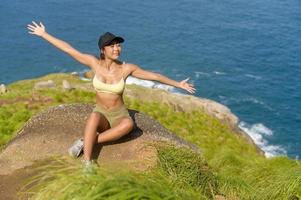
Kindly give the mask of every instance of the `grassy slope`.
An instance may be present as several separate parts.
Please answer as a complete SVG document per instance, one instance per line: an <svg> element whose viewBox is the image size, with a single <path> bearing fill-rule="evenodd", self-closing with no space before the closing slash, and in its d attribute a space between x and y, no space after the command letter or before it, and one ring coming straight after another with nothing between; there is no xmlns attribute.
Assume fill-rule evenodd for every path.
<svg viewBox="0 0 301 200"><path fill-rule="evenodd" d="M178 135L199 146L203 151L203 157L201 158L191 152L170 147L158 148L160 162L157 169L147 175L143 175L148 181L156 180L169 190L183 192L170 199L179 199L186 195L187 199L193 198L208 199L212 198L212 194L222 194L231 199L286 199L294 195L301 196L301 166L299 161L294 161L284 157L267 159L259 155L254 147L248 144L242 137L235 133L225 124L201 111L188 113L176 112L168 106L156 102L142 103L138 100L125 98L125 101L129 108L138 110L147 114L158 120L163 125ZM73 84L80 84L84 82L75 77L65 74L53 74L38 79L21 81L8 85L9 92L1 96L1 101L7 101L0 107L0 145L7 143L31 116L50 106L58 105L63 103L94 102L94 92L86 90L72 90L66 93L60 88L63 78ZM58 87L56 89L36 90L31 89L36 81L53 79ZM133 183L131 187L137 187L138 183L143 189L152 183L139 180L140 175L130 175L122 181ZM64 180L58 178L54 186L63 184ZM118 175L108 180L119 181ZM149 194L156 194L156 191L150 191ZM115 195L122 195L119 190ZM76 188L71 188L72 194ZM32 98L36 101L28 101ZM66 179L66 175L60 178Z"/></svg>

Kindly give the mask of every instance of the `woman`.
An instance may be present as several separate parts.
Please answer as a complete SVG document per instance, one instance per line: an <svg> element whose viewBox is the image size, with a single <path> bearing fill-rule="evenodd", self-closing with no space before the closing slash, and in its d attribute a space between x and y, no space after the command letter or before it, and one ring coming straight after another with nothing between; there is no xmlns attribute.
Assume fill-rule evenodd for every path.
<svg viewBox="0 0 301 200"><path fill-rule="evenodd" d="M91 55L82 53L75 49L67 43L54 37L46 32L45 26L41 22L38 24L33 21L32 24L28 24L29 33L39 36L61 50L68 54L76 60L90 68L94 72L93 85L96 91L96 105L87 121L84 133L84 139L76 141L73 146L69 149L69 153L74 156L79 156L82 150L84 151L84 160L86 165L92 165L91 156L94 143L102 143L116 140L129 133L133 129L134 125L133 121L129 115L128 111L125 106L122 96L124 90L126 78L130 75L138 78L156 81L183 89L193 94L195 91L194 85L187 83L188 79L178 82L170 79L160 74L146 71L134 64L126 63L119 61L118 58L121 52L121 44L125 40L121 37L117 37L111 33L108 32L100 36L98 44L100 51L100 58Z"/></svg>

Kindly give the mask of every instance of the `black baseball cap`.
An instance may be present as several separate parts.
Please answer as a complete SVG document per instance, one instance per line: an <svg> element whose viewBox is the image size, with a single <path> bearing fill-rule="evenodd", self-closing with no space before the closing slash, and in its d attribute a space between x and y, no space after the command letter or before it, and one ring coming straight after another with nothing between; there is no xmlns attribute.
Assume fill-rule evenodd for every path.
<svg viewBox="0 0 301 200"><path fill-rule="evenodd" d="M124 39L122 37L116 36L113 34L109 32L108 32L104 33L104 34L100 36L98 43L99 49L101 49L105 46L110 45L113 41L117 41L119 43L123 43L124 41Z"/></svg>

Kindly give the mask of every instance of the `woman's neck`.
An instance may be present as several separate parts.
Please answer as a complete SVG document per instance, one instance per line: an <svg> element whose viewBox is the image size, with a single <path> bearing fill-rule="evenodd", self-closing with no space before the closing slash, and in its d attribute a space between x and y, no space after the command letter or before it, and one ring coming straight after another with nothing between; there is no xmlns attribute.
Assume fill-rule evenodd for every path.
<svg viewBox="0 0 301 200"><path fill-rule="evenodd" d="M106 70L111 71L114 67L114 65L115 61L111 59L105 58L104 59L100 59L102 60L100 61L104 63L104 68L105 66Z"/></svg>

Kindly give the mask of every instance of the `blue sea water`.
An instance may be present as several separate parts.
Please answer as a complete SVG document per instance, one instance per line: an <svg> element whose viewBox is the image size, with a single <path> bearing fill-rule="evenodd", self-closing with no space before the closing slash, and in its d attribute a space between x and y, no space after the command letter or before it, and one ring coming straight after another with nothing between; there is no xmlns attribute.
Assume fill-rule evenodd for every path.
<svg viewBox="0 0 301 200"><path fill-rule="evenodd" d="M37 77L43 75L54 72L82 72L88 69L44 41L27 33L26 25L33 20L43 22L49 33L68 42L80 51L98 55L97 41L100 34L107 31L123 36L127 40L123 45L122 60L140 65L144 69L159 72L175 80L180 80L190 77L191 82L195 84L197 91L196 96L212 99L229 107L240 119L240 127L248 133L261 148L265 151L267 156L285 154L292 158L301 157L301 4L300 0L255 0L251 1L239 0L187 0L183 1L165 0L140 1L136 0L87 1L55 0L40 1L34 0L18 0L12 1L2 0L0 6L0 83L8 84L17 80Z"/></svg>

